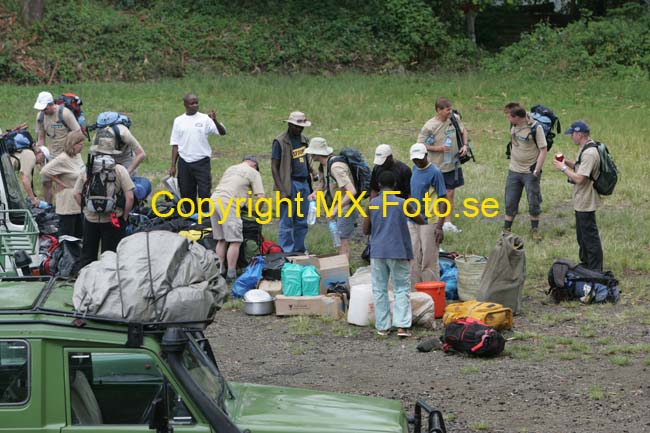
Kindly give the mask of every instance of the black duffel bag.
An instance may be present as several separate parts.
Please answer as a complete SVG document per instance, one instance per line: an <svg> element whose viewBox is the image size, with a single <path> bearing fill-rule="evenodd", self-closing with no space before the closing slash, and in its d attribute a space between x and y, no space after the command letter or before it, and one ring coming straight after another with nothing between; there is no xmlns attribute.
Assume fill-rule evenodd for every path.
<svg viewBox="0 0 650 433"><path fill-rule="evenodd" d="M442 350L446 352L450 350L462 353L483 357L487 357L499 355L504 349L505 345L505 339L497 330L474 318L468 317L466 318L458 319L450 323L445 327L443 336L441 339L443 343Z"/></svg>

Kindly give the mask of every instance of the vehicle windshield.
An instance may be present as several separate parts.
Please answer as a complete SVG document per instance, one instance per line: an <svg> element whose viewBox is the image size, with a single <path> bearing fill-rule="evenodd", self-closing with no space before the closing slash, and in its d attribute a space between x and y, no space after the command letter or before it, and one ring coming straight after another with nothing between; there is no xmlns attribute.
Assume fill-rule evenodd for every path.
<svg viewBox="0 0 650 433"><path fill-rule="evenodd" d="M209 357L205 347L201 347L208 341L199 341L190 335L190 340L184 350L181 358L181 362L183 366L188 372L199 389L225 413L227 412L224 402L226 395L232 396L225 379L218 369L216 365Z"/></svg>

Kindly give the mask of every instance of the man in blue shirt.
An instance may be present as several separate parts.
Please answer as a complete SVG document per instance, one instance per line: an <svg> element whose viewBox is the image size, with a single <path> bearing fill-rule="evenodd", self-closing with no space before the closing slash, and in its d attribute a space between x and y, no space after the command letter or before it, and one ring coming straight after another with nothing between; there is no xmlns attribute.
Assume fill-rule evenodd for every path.
<svg viewBox="0 0 650 433"><path fill-rule="evenodd" d="M409 229L414 257L411 263L411 284L413 288L416 283L426 281L439 281L438 257L439 245L444 240L443 232L444 216L439 216L436 225L427 220L427 210L430 215L445 215L447 211L447 193L443 174L437 167L429 162L426 147L421 143L416 143L410 149L410 158L414 163L411 179L411 197L420 202L421 215L425 218L426 224L422 225L409 224ZM434 195L440 199L437 208L437 214L433 212Z"/></svg>
<svg viewBox="0 0 650 433"><path fill-rule="evenodd" d="M363 228L364 234L371 235L370 248L371 272L375 314L375 326L379 335L388 335L391 329L391 325L388 292L388 279L392 279L394 294L394 304L392 322L392 326L398 329L398 337L410 337L409 329L412 321L412 314L410 302L410 269L409 262L413 257L410 235L404 207L405 200L395 194L396 178L392 171L383 171L378 180L380 188L379 195L371 200L369 204L369 216L364 219ZM420 213L411 219L417 224L424 224L424 218ZM409 214L417 212L410 204L408 208Z"/></svg>
<svg viewBox="0 0 650 433"><path fill-rule="evenodd" d="M296 111L291 113L287 121L288 129L273 140L272 151L272 174L274 182L275 190L279 192L281 198L287 198L291 199L291 206L284 202L280 202L280 219L278 237L278 242L284 252L306 252L305 239L308 228L307 220L308 208L307 198L312 191L310 175L310 156L303 153L308 144L308 138L302 134L304 128L312 125L303 112ZM297 215L298 207L296 197L299 193L302 200L300 204L300 216Z"/></svg>

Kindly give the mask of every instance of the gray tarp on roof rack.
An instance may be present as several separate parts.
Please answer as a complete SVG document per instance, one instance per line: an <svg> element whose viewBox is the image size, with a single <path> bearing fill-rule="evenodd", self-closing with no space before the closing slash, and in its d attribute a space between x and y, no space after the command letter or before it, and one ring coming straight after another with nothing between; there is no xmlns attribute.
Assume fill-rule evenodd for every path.
<svg viewBox="0 0 650 433"><path fill-rule="evenodd" d="M123 239L118 246L116 253L104 252L99 260L88 265L82 269L74 286L73 305L79 313L144 322L195 321L204 321L213 315L222 305L228 293L225 281L219 274L219 261L215 253L179 235L165 231L155 231L134 234Z"/></svg>

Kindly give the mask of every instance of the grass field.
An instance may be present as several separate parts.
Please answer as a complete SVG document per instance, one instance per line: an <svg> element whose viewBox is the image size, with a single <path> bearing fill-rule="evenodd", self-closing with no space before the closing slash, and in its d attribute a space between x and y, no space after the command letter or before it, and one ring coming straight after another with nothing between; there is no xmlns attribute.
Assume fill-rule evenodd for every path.
<svg viewBox="0 0 650 433"><path fill-rule="evenodd" d="M423 75L367 76L356 75L326 76L209 76L180 80L143 83L85 83L47 88L55 95L64 91L72 91L82 96L87 117L93 122L99 112L109 110L127 112L133 121L132 131L148 153L141 172L157 183L168 172L170 161L169 137L173 118L183 112L182 97L188 90L199 94L201 111L215 110L229 131L227 137L211 138L215 157L213 164L214 186L223 170L247 153L256 153L261 161L261 170L268 195L272 187L270 161L272 139L287 127L283 121L292 110L303 110L314 124L305 132L310 136L324 136L337 151L346 146L357 147L371 162L374 149L380 143L392 144L397 159L407 162L409 148L424 122L434 114L434 101L439 96L451 97L469 129L477 161L464 166L466 185L457 192L457 203L468 197L482 199L494 196L501 205L508 162L504 156L508 126L501 109L506 102L519 101L528 106L541 102L554 109L565 128L574 120L584 119L591 125L593 138L608 144L622 175L614 195L607 199L597 216L605 253L605 265L622 280L623 303L650 299L649 274L650 231L649 172L645 148L650 132L649 82L592 80L588 81L533 81L521 79L514 73L508 76L457 76ZM541 227L544 237L542 244L527 243L527 292L536 294L546 287L545 275L554 257L565 257L577 260L571 190L564 177L547 162L542 179L543 207ZM458 218L456 224L464 231L460 234L447 236L442 248L451 251L489 255L501 229L504 210L495 218ZM4 129L26 120L32 130L36 112L31 108L41 87L4 86L0 86L0 95L4 108L0 121ZM324 225L320 223L307 237L309 251L318 253L332 251ZM513 230L528 241L527 205L524 197ZM577 149L567 136L558 136L551 152L561 151L573 159ZM273 238L275 229L269 228L264 234Z"/></svg>

